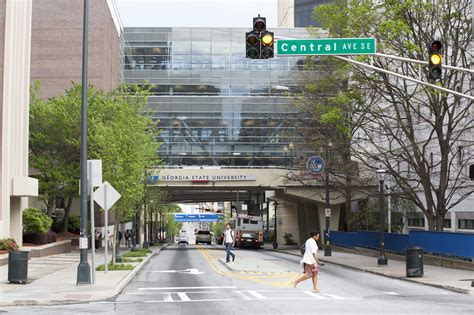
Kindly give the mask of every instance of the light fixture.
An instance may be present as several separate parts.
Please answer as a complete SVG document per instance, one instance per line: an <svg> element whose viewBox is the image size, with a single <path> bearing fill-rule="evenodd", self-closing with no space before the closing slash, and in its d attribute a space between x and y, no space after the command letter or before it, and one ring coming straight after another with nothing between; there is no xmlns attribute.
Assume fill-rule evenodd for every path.
<svg viewBox="0 0 474 315"><path fill-rule="evenodd" d="M384 181L386 176L387 171L384 169L379 169L376 171L379 181Z"/></svg>

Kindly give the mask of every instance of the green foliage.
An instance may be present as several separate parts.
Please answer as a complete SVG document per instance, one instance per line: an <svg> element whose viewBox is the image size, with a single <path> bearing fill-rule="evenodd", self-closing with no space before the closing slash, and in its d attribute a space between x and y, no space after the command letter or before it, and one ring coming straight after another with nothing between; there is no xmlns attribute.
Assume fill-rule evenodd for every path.
<svg viewBox="0 0 474 315"><path fill-rule="evenodd" d="M139 263L143 261L143 258L132 259L128 258L124 258L123 257L122 262L126 263L130 263L137 262Z"/></svg>
<svg viewBox="0 0 474 315"><path fill-rule="evenodd" d="M108 270L111 271L118 271L133 270L134 268L134 266L130 264L109 264L108 266ZM105 266L103 264L96 267L96 271L103 271L105 270Z"/></svg>
<svg viewBox="0 0 474 315"><path fill-rule="evenodd" d="M122 255L122 257L145 257L153 251L146 249L140 249L136 251L132 251Z"/></svg>
<svg viewBox="0 0 474 315"><path fill-rule="evenodd" d="M88 90L88 129L89 159L102 159L103 171L103 179L112 184L121 193L121 198L112 210L119 211L121 219L126 219L132 215L136 206L142 202L144 193L144 169L158 164L157 151L159 144L156 140L158 134L157 123L148 116L142 115L149 93L146 89L133 85L129 88L123 85L110 92L104 92L91 86ZM40 187L40 198L46 205L51 215L56 199L77 196L78 192L80 144L81 94L82 89L80 85L74 84L62 95L43 101L37 95L40 85L36 82L31 93L30 120L30 166L37 170Z"/></svg>
<svg viewBox="0 0 474 315"><path fill-rule="evenodd" d="M73 215L69 217L68 224L68 231L72 233L78 234L80 233L81 219L79 215Z"/></svg>
<svg viewBox="0 0 474 315"><path fill-rule="evenodd" d="M10 251L11 250L18 250L19 247L18 246L15 240L11 238L3 238L5 239L0 239L0 250Z"/></svg>
<svg viewBox="0 0 474 315"><path fill-rule="evenodd" d="M285 241L285 244L288 245L294 245L295 243L294 238L293 240L293 235L290 233L285 233L283 237Z"/></svg>
<svg viewBox="0 0 474 315"><path fill-rule="evenodd" d="M38 209L34 208L28 208L23 211L23 222L24 230L27 232L42 234L46 233L51 227L53 220L47 215L43 213Z"/></svg>

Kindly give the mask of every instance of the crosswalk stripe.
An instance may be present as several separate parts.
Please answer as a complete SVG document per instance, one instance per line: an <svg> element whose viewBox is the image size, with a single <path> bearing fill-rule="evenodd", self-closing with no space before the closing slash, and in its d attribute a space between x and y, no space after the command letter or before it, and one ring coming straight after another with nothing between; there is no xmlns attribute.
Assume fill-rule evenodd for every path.
<svg viewBox="0 0 474 315"><path fill-rule="evenodd" d="M326 299L326 298L316 293L309 291L304 291L302 292L314 298L319 299Z"/></svg>
<svg viewBox="0 0 474 315"><path fill-rule="evenodd" d="M235 286L201 286L199 287L152 287L138 288L138 290L177 290L184 289L182 290L189 289L234 289L237 287Z"/></svg>
<svg viewBox="0 0 474 315"><path fill-rule="evenodd" d="M165 293L163 297L163 301L167 301L169 302L173 301L173 299L171 295L171 293Z"/></svg>
<svg viewBox="0 0 474 315"><path fill-rule="evenodd" d="M320 293L322 294L331 297L329 298L338 299L345 299L341 297L336 295L325 293Z"/></svg>
<svg viewBox="0 0 474 315"><path fill-rule="evenodd" d="M267 299L266 297L256 291L247 291L249 294L257 298L258 299Z"/></svg>
<svg viewBox="0 0 474 315"><path fill-rule="evenodd" d="M191 300L187 295L186 293L182 292L178 292L177 294L182 301L191 301Z"/></svg>

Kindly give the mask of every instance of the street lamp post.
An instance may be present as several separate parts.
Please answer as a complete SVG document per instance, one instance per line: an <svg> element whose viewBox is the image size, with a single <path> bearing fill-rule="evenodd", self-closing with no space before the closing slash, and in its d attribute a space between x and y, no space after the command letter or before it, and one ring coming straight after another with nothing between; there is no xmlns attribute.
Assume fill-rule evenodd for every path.
<svg viewBox="0 0 474 315"><path fill-rule="evenodd" d="M380 189L380 255L378 259L378 265L380 266L387 265L388 263L386 256L385 258L384 236L384 226L385 222L384 215L384 182L386 174L386 170L382 169L380 169L376 171L379 179Z"/></svg>
<svg viewBox="0 0 474 315"><path fill-rule="evenodd" d="M288 146L290 150L290 166L293 167L293 153L294 145L291 141Z"/></svg>
<svg viewBox="0 0 474 315"><path fill-rule="evenodd" d="M91 284L91 269L87 257L87 249L88 245L87 236L87 218L88 202L87 163L87 79L88 57L88 0L84 0L83 24L82 69L82 90L81 113L81 132L80 155L80 177L81 181L80 186L80 211L81 215L80 236L79 249L80 247L80 262L77 269L77 285L86 284Z"/></svg>
<svg viewBox="0 0 474 315"><path fill-rule="evenodd" d="M276 249L278 248L277 235L277 207L278 203L276 200L274 203L274 237L273 248Z"/></svg>
<svg viewBox="0 0 474 315"><path fill-rule="evenodd" d="M284 165L286 166L288 165L287 156L288 150L289 150L287 146L284 146L283 150L284 152Z"/></svg>
<svg viewBox="0 0 474 315"><path fill-rule="evenodd" d="M330 231L329 233L330 225L330 218L331 212L329 200L329 163L332 144L330 141L327 146L326 155L325 189L325 210L326 226L324 254L324 256L332 256L332 253L330 245Z"/></svg>
<svg viewBox="0 0 474 315"><path fill-rule="evenodd" d="M148 199L148 193L146 189L145 194L144 213L143 217L143 221L144 237L142 248L149 248L149 246L147 234L147 217Z"/></svg>

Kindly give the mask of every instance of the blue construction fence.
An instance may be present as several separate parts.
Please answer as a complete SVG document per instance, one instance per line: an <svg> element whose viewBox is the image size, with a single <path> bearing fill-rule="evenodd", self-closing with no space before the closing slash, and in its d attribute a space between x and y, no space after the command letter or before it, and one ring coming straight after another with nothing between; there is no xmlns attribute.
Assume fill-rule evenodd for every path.
<svg viewBox="0 0 474 315"><path fill-rule="evenodd" d="M397 253L405 253L407 248L418 246L422 248L425 252L447 256L452 256L474 260L474 234L466 233L437 232L429 231L419 231L413 230L406 234L384 233L385 246L385 250ZM379 249L380 232L368 231L347 232L337 231L331 231L330 234L331 243L339 246L351 248L360 247L374 249Z"/></svg>

